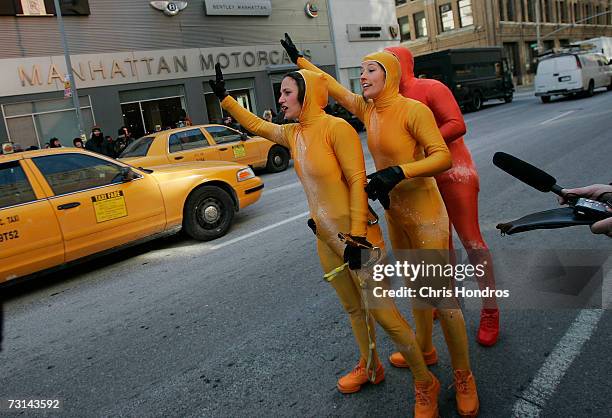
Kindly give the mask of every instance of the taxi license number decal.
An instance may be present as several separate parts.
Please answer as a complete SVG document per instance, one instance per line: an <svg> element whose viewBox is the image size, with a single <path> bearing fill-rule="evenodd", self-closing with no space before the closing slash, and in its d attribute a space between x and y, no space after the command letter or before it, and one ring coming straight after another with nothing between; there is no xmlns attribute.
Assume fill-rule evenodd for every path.
<svg viewBox="0 0 612 418"><path fill-rule="evenodd" d="M232 147L234 158L241 158L246 156L246 150L244 145L242 144L238 145L236 145Z"/></svg>
<svg viewBox="0 0 612 418"><path fill-rule="evenodd" d="M19 231L17 230L11 230L13 231L4 232L0 232L0 243L19 238Z"/></svg>
<svg viewBox="0 0 612 418"><path fill-rule="evenodd" d="M91 197L95 213L97 223L105 222L106 221L123 217L128 215L123 191L114 191Z"/></svg>

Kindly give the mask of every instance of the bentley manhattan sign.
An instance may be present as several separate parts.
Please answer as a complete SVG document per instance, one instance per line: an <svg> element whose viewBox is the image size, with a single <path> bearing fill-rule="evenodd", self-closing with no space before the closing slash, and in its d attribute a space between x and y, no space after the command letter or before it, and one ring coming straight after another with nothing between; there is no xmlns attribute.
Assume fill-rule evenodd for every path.
<svg viewBox="0 0 612 418"><path fill-rule="evenodd" d="M229 15L270 16L272 11L271 0L205 0L204 4L205 10L207 15Z"/></svg>

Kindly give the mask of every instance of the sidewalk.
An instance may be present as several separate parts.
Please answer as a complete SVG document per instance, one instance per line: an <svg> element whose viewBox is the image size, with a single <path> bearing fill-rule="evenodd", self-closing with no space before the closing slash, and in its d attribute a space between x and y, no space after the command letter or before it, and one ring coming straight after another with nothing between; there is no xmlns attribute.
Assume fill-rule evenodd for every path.
<svg viewBox="0 0 612 418"><path fill-rule="evenodd" d="M535 94L534 89L534 84L529 84L531 85L527 85L515 86L515 90L514 95L516 97L526 96L533 95Z"/></svg>

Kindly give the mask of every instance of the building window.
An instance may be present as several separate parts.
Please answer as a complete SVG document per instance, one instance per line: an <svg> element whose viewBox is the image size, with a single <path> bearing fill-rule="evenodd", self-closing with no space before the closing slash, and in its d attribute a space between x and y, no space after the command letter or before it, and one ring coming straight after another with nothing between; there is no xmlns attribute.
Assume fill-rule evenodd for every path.
<svg viewBox="0 0 612 418"><path fill-rule="evenodd" d="M545 21L548 22L554 22L554 19L552 7L552 0L545 0L544 5L546 14Z"/></svg>
<svg viewBox="0 0 612 418"><path fill-rule="evenodd" d="M515 10L514 1L511 0L506 2L507 4L507 20L510 21L515 21L516 19L516 15Z"/></svg>
<svg viewBox="0 0 612 418"><path fill-rule="evenodd" d="M558 7L558 11L559 21L561 23L569 23L568 15L567 10L567 6L564 0L562 0L557 3Z"/></svg>
<svg viewBox="0 0 612 418"><path fill-rule="evenodd" d="M427 25L426 21L425 12L419 12L413 15L413 16L415 27L415 32L416 38L428 37L427 36Z"/></svg>
<svg viewBox="0 0 612 418"><path fill-rule="evenodd" d="M72 139L79 136L76 112L72 100L64 99L57 99L53 100L46 100L8 104L2 106L2 111L10 140L21 145L24 149L30 146L36 146L40 148L52 137L58 137L64 146L72 146ZM95 123L91 102L89 96L81 96L79 99L82 117L84 125L83 130L88 133Z"/></svg>
<svg viewBox="0 0 612 418"><path fill-rule="evenodd" d="M439 6L442 31L447 31L455 29L454 23L454 19L451 4L446 4Z"/></svg>
<svg viewBox="0 0 612 418"><path fill-rule="evenodd" d="M349 87L351 91L356 94L362 95L362 89L360 81L361 68L359 67L348 68ZM400 32L402 27L400 23ZM403 41L403 36L402 39Z"/></svg>
<svg viewBox="0 0 612 418"><path fill-rule="evenodd" d="M408 16L405 16L398 18L398 23L400 31L401 42L408 41L411 39L410 34L409 20Z"/></svg>
<svg viewBox="0 0 612 418"><path fill-rule="evenodd" d="M460 22L460 26L463 27L473 25L472 2L471 0L459 0L458 3Z"/></svg>
<svg viewBox="0 0 612 418"><path fill-rule="evenodd" d="M408 0L395 0L396 7L397 6L407 3L405 2Z"/></svg>
<svg viewBox="0 0 612 418"><path fill-rule="evenodd" d="M257 108L254 91L254 79L235 79L225 81L226 88L228 92L240 105L248 110L252 113L257 114ZM224 117L228 115L222 109L218 100L207 82L204 82L204 89L206 107L209 123L217 123L222 124ZM278 85L274 85L274 93L279 96L275 98L278 107L278 99L280 96L280 81Z"/></svg>
<svg viewBox="0 0 612 418"><path fill-rule="evenodd" d="M55 15L55 9L53 0L2 0L0 3L0 16L15 16L19 15L23 16L42 15ZM90 15L89 0L60 0L60 4L62 15L67 16Z"/></svg>
<svg viewBox="0 0 612 418"><path fill-rule="evenodd" d="M123 123L137 139L138 138L150 132L154 132L163 129L175 128L180 120L184 120L186 113L186 106L184 88L181 84L177 86L167 86L155 88L124 91L119 93L123 119Z"/></svg>
<svg viewBox="0 0 612 418"><path fill-rule="evenodd" d="M498 0L498 4L499 16L500 21L505 21L504 11L505 7L504 0Z"/></svg>
<svg viewBox="0 0 612 418"><path fill-rule="evenodd" d="M580 18L579 5L575 3L573 4L574 18L574 23L578 22L578 21Z"/></svg>
<svg viewBox="0 0 612 418"><path fill-rule="evenodd" d="M535 22L535 4L534 0L528 0L527 9L527 17L526 21Z"/></svg>

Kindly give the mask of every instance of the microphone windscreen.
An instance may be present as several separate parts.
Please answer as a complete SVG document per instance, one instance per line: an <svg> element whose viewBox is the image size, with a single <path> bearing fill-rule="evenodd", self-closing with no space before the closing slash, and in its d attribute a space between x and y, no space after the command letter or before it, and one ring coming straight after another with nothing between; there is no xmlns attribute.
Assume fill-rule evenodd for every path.
<svg viewBox="0 0 612 418"><path fill-rule="evenodd" d="M502 152L497 152L494 154L493 161L494 165L516 178L536 189L542 192L550 192L556 183L556 179L549 174L538 168L509 154Z"/></svg>

